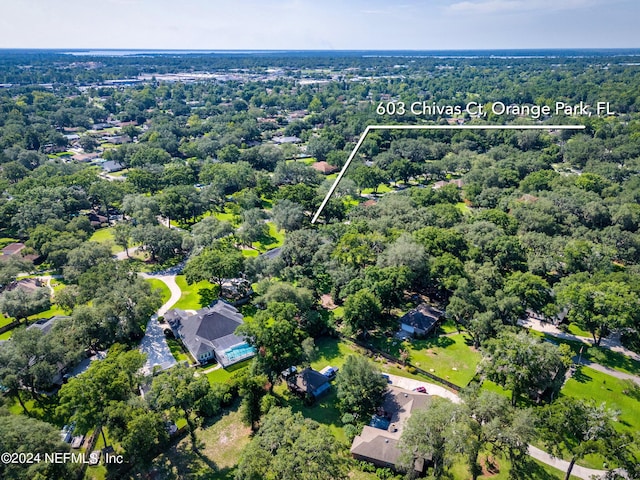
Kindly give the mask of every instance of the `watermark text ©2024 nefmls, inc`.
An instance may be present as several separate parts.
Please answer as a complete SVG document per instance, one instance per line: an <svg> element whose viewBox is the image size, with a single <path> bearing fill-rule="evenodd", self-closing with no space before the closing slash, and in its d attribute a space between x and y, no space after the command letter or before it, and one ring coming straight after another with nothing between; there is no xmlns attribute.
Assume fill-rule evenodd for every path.
<svg viewBox="0 0 640 480"><path fill-rule="evenodd" d="M97 464L101 456L100 452L96 451L89 454L81 452L76 453L68 452L35 453L27 452L3 452L0 456L0 464L25 464L46 463L57 464L72 463ZM122 455L112 454L105 454L102 459L104 464L120 464L124 463L124 459Z"/></svg>
<svg viewBox="0 0 640 480"><path fill-rule="evenodd" d="M576 116L607 116L616 114L611 108L610 102L598 101L593 106L582 101L575 104L559 101L555 102L553 106L549 105L521 104L507 104L499 101L484 104L479 102L472 101L462 105L444 105L431 101L417 101L413 102L395 101L379 102L375 111L379 115L396 115L401 116L409 114L416 116L456 116L466 114L471 116L484 118L490 113L500 116L505 115L526 116L536 120L541 118L555 115Z"/></svg>

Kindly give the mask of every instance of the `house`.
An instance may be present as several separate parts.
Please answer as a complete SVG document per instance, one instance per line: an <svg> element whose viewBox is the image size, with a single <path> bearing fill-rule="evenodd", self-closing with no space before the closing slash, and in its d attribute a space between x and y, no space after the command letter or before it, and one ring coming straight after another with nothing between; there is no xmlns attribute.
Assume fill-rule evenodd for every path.
<svg viewBox="0 0 640 480"><path fill-rule="evenodd" d="M330 385L328 377L317 371L310 368L306 368L296 375L290 375L287 379L287 384L290 390L302 396L315 400L330 389Z"/></svg>
<svg viewBox="0 0 640 480"><path fill-rule="evenodd" d="M401 330L410 334L423 336L428 334L435 330L441 316L442 316L442 312L425 303L423 303L406 313L404 316L399 319Z"/></svg>
<svg viewBox="0 0 640 480"><path fill-rule="evenodd" d="M25 254L26 245L20 242L16 242L6 245L2 250L0 257L0 261L5 261L9 260L12 256L16 256L25 260L31 261L35 264L39 264L42 259L41 256L33 253L29 254Z"/></svg>
<svg viewBox="0 0 640 480"><path fill-rule="evenodd" d="M200 309L194 313L190 313L177 309L168 311L165 315L165 319L170 325L176 337L180 338L195 360L200 363L207 363L215 360L225 368L231 365L254 356L256 352L254 347L250 346L243 338L235 334L237 327L243 323L243 316L234 306L222 300L218 300L211 307Z"/></svg>
<svg viewBox="0 0 640 480"><path fill-rule="evenodd" d="M458 188L462 188L464 185L464 181L461 179L452 179L454 180L446 181L439 181L434 183L432 187L435 190L437 190L444 187L448 185L454 185Z"/></svg>
<svg viewBox="0 0 640 480"><path fill-rule="evenodd" d="M354 459L371 463L382 468L390 468L397 471L402 471L400 460L402 453L398 447L399 440L407 421L415 410L425 408L431 400L431 396L421 393L406 390L393 386L389 386L382 405L372 419L369 425L364 426L361 434L354 438L350 451ZM418 459L413 467L419 475L425 471L424 459Z"/></svg>
<svg viewBox="0 0 640 480"><path fill-rule="evenodd" d="M6 288L7 291L13 291L11 290L21 289L31 293L41 288L45 287L45 285L40 279L36 278L25 278L20 280L11 282Z"/></svg>
<svg viewBox="0 0 640 480"><path fill-rule="evenodd" d="M132 140L128 135L124 134L123 135L105 136L101 138L104 142L116 145L126 144L127 143L131 143Z"/></svg>
<svg viewBox="0 0 640 480"><path fill-rule="evenodd" d="M86 163L96 159L100 157L100 153L96 152L92 152L94 153L78 153L72 156L72 159L78 162Z"/></svg>
<svg viewBox="0 0 640 480"><path fill-rule="evenodd" d="M39 329L43 334L47 334L52 328L55 323L60 320L65 319L69 319L72 317L59 315L46 319L39 319L37 320L26 328L27 330L34 329Z"/></svg>
<svg viewBox="0 0 640 480"><path fill-rule="evenodd" d="M24 243L18 242L13 243L9 244L2 249L2 256L7 256L19 254L26 246Z"/></svg>
<svg viewBox="0 0 640 480"><path fill-rule="evenodd" d="M276 144L296 144L301 142L300 138L296 136L273 136L272 141Z"/></svg>
<svg viewBox="0 0 640 480"><path fill-rule="evenodd" d="M119 162L111 160L109 160L101 163L101 167L104 172L109 173L120 171L124 169L126 167Z"/></svg>
<svg viewBox="0 0 640 480"><path fill-rule="evenodd" d="M322 162L316 162L312 164L312 168L317 171L325 175L328 175L333 173L339 170L338 168L334 166L329 164L325 161L320 161Z"/></svg>

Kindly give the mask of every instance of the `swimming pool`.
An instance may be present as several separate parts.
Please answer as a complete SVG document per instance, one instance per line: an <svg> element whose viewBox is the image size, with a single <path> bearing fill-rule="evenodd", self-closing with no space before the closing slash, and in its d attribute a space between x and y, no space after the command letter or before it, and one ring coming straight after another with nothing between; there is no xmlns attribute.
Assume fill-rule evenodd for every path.
<svg viewBox="0 0 640 480"><path fill-rule="evenodd" d="M231 361L235 360L239 358L252 355L256 353L256 349L252 346L245 343L231 347L224 352L224 355Z"/></svg>

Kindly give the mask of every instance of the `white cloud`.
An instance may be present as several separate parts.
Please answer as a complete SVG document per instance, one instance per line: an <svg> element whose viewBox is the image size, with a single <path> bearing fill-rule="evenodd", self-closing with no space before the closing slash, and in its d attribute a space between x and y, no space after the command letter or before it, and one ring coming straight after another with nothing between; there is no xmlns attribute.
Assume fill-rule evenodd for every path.
<svg viewBox="0 0 640 480"><path fill-rule="evenodd" d="M592 6L599 2L596 0L565 0L561 1L555 0L481 0L479 1L463 1L454 3L445 8L448 13L461 14L483 14L506 13L519 13L537 11L543 13L552 11L578 9Z"/></svg>

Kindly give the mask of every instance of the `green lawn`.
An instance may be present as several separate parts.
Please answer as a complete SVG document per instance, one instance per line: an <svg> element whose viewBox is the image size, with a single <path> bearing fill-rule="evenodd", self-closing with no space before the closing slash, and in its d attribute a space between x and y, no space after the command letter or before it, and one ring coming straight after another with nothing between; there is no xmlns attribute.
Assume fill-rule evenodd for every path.
<svg viewBox="0 0 640 480"><path fill-rule="evenodd" d="M470 342L467 335L458 333L445 336L440 335L434 338L416 340L402 342L396 338L384 337L377 337L373 343L380 349L398 358L400 349L409 350L409 362L413 365L462 387L466 386L476 374L476 368L481 359L482 355L469 346Z"/></svg>
<svg viewBox="0 0 640 480"><path fill-rule="evenodd" d="M173 307L184 310L197 310L201 308L200 302L200 298L197 291L202 288L208 288L213 287L211 283L205 280L191 285L187 284L186 280L184 275L178 275L176 278L176 282L182 292L180 299Z"/></svg>
<svg viewBox="0 0 640 480"><path fill-rule="evenodd" d="M382 183L378 186L378 187L375 193L382 194L391 192L393 190L388 184ZM362 189L361 194L370 194L374 193L374 189L370 188L366 189Z"/></svg>
<svg viewBox="0 0 640 480"><path fill-rule="evenodd" d="M207 422L195 431L199 446L197 453L193 449L188 435L174 446L154 460L153 468L158 472L158 478L225 480L232 480L234 476L234 470L242 451L250 441L250 429L242 423L237 405L220 417Z"/></svg>
<svg viewBox="0 0 640 480"><path fill-rule="evenodd" d="M206 373L207 378L211 384L216 383L225 383L232 377L234 373L242 370L248 367L252 360L253 359L248 359L233 365L225 369L221 368ZM202 368L203 369L210 368L215 365L208 365Z"/></svg>
<svg viewBox="0 0 640 480"><path fill-rule="evenodd" d="M469 207L463 202L457 202L455 206L462 214L466 215L471 213L471 211Z"/></svg>
<svg viewBox="0 0 640 480"><path fill-rule="evenodd" d="M592 399L598 404L605 403L611 409L618 412L617 420L614 425L617 431L635 434L640 430L640 387L635 386L628 381L620 380L587 367L581 367L572 378L568 380L561 391L561 395L569 396L582 399ZM577 463L592 468L602 468L604 459L599 455L589 455Z"/></svg>
<svg viewBox="0 0 640 480"><path fill-rule="evenodd" d="M171 293L169 287L162 281L158 279L153 278L145 279L151 286L152 290L159 290L162 298L162 303L164 304L170 299Z"/></svg>
<svg viewBox="0 0 640 480"><path fill-rule="evenodd" d="M106 228L102 228L95 231L89 240L92 241L110 246L112 254L115 254L124 251L122 247L115 244L115 239L113 233L113 227Z"/></svg>
<svg viewBox="0 0 640 480"><path fill-rule="evenodd" d="M592 337L591 333L582 329L573 323L570 323L567 328L567 331L572 334L577 336L584 337L591 339Z"/></svg>
<svg viewBox="0 0 640 480"><path fill-rule="evenodd" d="M11 318L4 315L5 314L0 314L0 327L2 327L11 323L14 319Z"/></svg>
<svg viewBox="0 0 640 480"><path fill-rule="evenodd" d="M275 248L282 246L284 242L285 235L283 230L279 231L275 225L271 222L267 222L269 229L268 234L264 236L257 241L252 244L253 247L262 253Z"/></svg>
<svg viewBox="0 0 640 480"><path fill-rule="evenodd" d="M616 426L621 431L640 432L640 387L631 388L629 382L615 378L587 367L581 367L572 378L568 380L561 391L562 395L595 400L598 403L606 403L609 408L620 412Z"/></svg>

